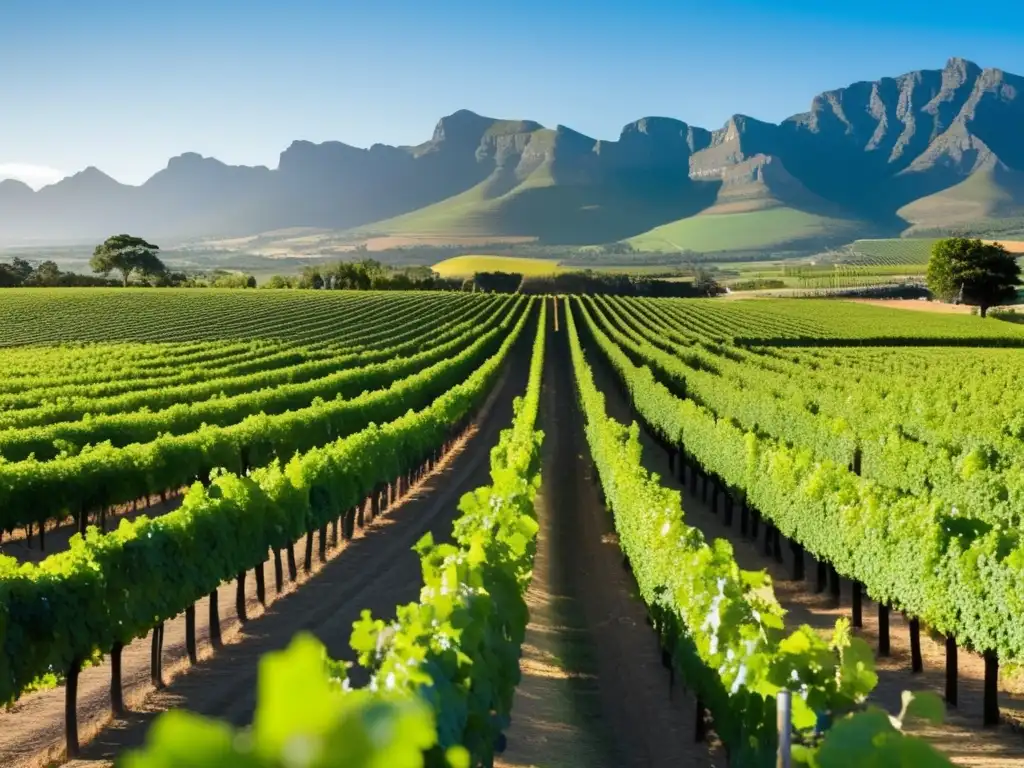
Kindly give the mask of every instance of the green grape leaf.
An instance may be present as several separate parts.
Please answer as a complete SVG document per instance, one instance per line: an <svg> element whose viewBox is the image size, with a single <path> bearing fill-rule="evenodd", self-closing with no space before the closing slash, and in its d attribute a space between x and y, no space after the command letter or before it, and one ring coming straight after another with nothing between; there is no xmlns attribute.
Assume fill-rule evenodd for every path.
<svg viewBox="0 0 1024 768"><path fill-rule="evenodd" d="M128 752L119 764L129 768L251 768L259 764L254 756L237 754L235 747L235 733L229 725L180 710L171 710L158 718L148 732L144 751Z"/></svg>
<svg viewBox="0 0 1024 768"><path fill-rule="evenodd" d="M794 695L791 699L792 703L791 715L793 727L799 731L806 731L814 728L817 722L817 716L813 709L799 696Z"/></svg>
<svg viewBox="0 0 1024 768"><path fill-rule="evenodd" d="M819 750L818 759L821 766L831 768L866 768L873 765L880 765L873 756L877 748L884 740L887 735L898 734L890 721L888 714L876 707L840 720L833 725Z"/></svg>
<svg viewBox="0 0 1024 768"><path fill-rule="evenodd" d="M902 709L900 719L905 727L908 720L922 720L934 725L942 724L945 714L945 704L939 695L930 691L917 692L903 691L902 696Z"/></svg>
<svg viewBox="0 0 1024 768"><path fill-rule="evenodd" d="M298 739L308 737L319 739L328 731L336 716L339 690L331 685L326 673L324 646L310 633L299 633L285 650L268 653L260 660L257 690L259 703L255 714L253 727L258 753L269 760L279 759L286 751L294 749Z"/></svg>

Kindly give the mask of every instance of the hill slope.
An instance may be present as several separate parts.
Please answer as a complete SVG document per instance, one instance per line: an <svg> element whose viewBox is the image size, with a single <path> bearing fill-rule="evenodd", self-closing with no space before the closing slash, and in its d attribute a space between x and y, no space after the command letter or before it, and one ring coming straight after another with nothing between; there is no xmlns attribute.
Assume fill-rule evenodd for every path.
<svg viewBox="0 0 1024 768"><path fill-rule="evenodd" d="M988 221L1024 217L1024 172L1010 169L999 163L974 172L962 181L950 187L914 201L899 209L899 215L917 228L930 228L974 224Z"/></svg>
<svg viewBox="0 0 1024 768"><path fill-rule="evenodd" d="M661 225L628 240L636 250L673 252L687 249L704 253L753 250L768 251L823 247L827 244L847 242L865 227L863 222L828 217L782 206L747 211L722 213L707 212Z"/></svg>

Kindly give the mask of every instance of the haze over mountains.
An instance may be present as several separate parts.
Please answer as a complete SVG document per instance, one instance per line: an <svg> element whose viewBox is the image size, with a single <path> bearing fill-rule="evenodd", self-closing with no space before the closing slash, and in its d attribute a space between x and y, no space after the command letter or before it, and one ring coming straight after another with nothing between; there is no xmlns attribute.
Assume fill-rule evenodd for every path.
<svg viewBox="0 0 1024 768"><path fill-rule="evenodd" d="M369 233L444 236L530 236L557 243L599 243L631 238L641 247L666 250L690 246L686 238L710 228L772 230L771 246L832 242L917 228L976 224L1024 217L1024 78L951 58L943 70L924 70L829 91L814 98L809 109L776 125L738 114L713 132L667 117L645 117L625 126L616 142L594 139L563 126L548 129L533 121L492 119L464 110L440 119L430 140L414 147L373 146L366 150L335 142L295 142L281 153L278 168L231 166L192 153L176 157L140 187L122 185L93 167L36 192L18 181L0 181L0 243L96 240L122 230L158 240L247 235L286 227L353 228Z"/></svg>

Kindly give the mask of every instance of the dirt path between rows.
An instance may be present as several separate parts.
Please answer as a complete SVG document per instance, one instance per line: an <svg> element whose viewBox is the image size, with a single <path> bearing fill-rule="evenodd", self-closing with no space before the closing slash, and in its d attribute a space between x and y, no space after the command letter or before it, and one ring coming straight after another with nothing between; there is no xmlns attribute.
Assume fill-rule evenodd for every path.
<svg viewBox="0 0 1024 768"><path fill-rule="evenodd" d="M266 652L286 647L295 633L304 629L317 635L335 658L355 660L348 643L352 625L364 608L381 617L393 617L396 606L417 599L422 581L419 560L411 548L428 530L440 541L450 537L460 495L489 482L489 452L512 417L512 398L524 391L532 336L529 324L511 355L510 364L469 429L437 469L381 517L357 533L354 539L329 552L328 561L307 575L301 573L304 539L295 546L300 578L270 602L274 581L272 561L264 566L269 605L263 610L256 599L254 578L247 579L247 623L241 625L235 613L235 584L223 584L218 592L225 647L213 654L209 649L208 600L197 603L197 638L200 650L199 664L190 668L185 649L183 615L165 625L164 688L156 691L150 683L150 640L144 637L125 649L123 659L125 702L131 711L124 719L112 720L109 713L109 667L105 664L82 671L79 683L78 713L83 744L82 757L67 766L108 766L123 750L141 745L150 724L157 714L172 708L184 708L241 725L250 724L254 711L258 659ZM11 712L0 714L0 764L8 768L33 768L63 759L63 688L24 696Z"/></svg>
<svg viewBox="0 0 1024 768"><path fill-rule="evenodd" d="M724 526L724 503L716 511L704 499L700 480L695 494L670 471L667 454L640 424L645 467L661 476L662 485L682 491L686 522L700 529L707 539L724 538L732 544L738 565L747 570L766 570L772 578L775 596L786 612L786 626L794 628L806 624L822 632L830 632L838 618L851 615L851 588L848 582L842 582L842 605L836 608L828 593L815 594L817 564L808 554L805 558L806 581L792 581L793 555L788 545L783 545L783 563L764 554L764 524L760 528L760 539L755 542L740 535L738 512L731 528ZM1024 766L1024 736L1007 725L991 728L982 727L984 664L982 657L959 650L959 707L947 711L946 722L940 727L919 731L958 765L986 768ZM879 685L870 699L895 714L899 711L902 690L932 690L941 696L945 689L945 647L943 641L929 637L922 626L921 639L924 673L911 673L909 627L902 615L892 611L890 618L891 656L878 659ZM592 364L598 385L606 395L609 414L626 424L633 421L629 406L617 386L617 377L596 347L587 345L587 355ZM865 595L863 602L863 628L855 632L878 649L878 609ZM1024 712L1024 697L1010 693L1001 685L1000 703L1006 717L1019 718Z"/></svg>
<svg viewBox="0 0 1024 768"><path fill-rule="evenodd" d="M533 581L527 597L531 615L520 666L523 676L516 693L505 753L496 762L496 767L579 768L708 768L724 764L724 758L713 759L707 744L694 742L695 700L678 686L670 690L668 672L662 667L657 638L646 622L646 610L637 595L633 576L625 569L610 515L598 499L574 391L565 331L550 331L540 425L545 434L541 492L537 501L540 529Z"/></svg>

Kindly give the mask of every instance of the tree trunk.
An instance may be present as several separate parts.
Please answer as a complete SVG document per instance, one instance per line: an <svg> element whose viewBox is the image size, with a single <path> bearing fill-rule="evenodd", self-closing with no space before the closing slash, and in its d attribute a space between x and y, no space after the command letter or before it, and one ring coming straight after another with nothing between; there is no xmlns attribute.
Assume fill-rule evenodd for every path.
<svg viewBox="0 0 1024 768"><path fill-rule="evenodd" d="M886 657L890 655L891 648L890 643L890 610L888 605L883 602L878 602L878 633L879 637L878 644L878 655L881 657Z"/></svg>
<svg viewBox="0 0 1024 768"><path fill-rule="evenodd" d="M304 570L307 574L311 572L312 564L314 541L314 534L313 530L309 530L306 535L304 551Z"/></svg>
<svg viewBox="0 0 1024 768"><path fill-rule="evenodd" d="M77 717L77 699L78 681L81 663L78 659L73 659L66 676L65 715L66 750L68 759L76 759L80 754Z"/></svg>
<svg viewBox="0 0 1024 768"><path fill-rule="evenodd" d="M214 649L221 649L222 643L219 614L219 596L216 587L211 593L209 599L209 633L211 645Z"/></svg>
<svg viewBox="0 0 1024 768"><path fill-rule="evenodd" d="M923 662L920 639L920 623L918 618L911 618L909 624L912 666L912 673L919 673L923 672Z"/></svg>
<svg viewBox="0 0 1024 768"><path fill-rule="evenodd" d="M958 698L958 651L955 638L951 636L947 636L946 641L946 675L945 698L946 702L951 706L957 706Z"/></svg>
<svg viewBox="0 0 1024 768"><path fill-rule="evenodd" d="M162 621L152 630L151 657L151 681L154 687L161 690L164 686L162 675L162 657L164 633L164 625Z"/></svg>
<svg viewBox="0 0 1024 768"><path fill-rule="evenodd" d="M792 579L795 581L803 581L805 577L805 570L804 551L802 545L795 540L790 540L790 546L793 557L793 562Z"/></svg>
<svg viewBox="0 0 1024 768"><path fill-rule="evenodd" d="M999 666L996 651L985 651L984 656L985 666L983 712L983 722L985 726L994 726L1000 724L1000 713L998 699L998 674Z"/></svg>
<svg viewBox="0 0 1024 768"><path fill-rule="evenodd" d="M261 563L254 567L254 573L256 588L257 600L262 606L266 607L266 591L265 584L264 563Z"/></svg>
<svg viewBox="0 0 1024 768"><path fill-rule="evenodd" d="M238 618L241 623L245 623L248 619L246 610L245 584L247 571L241 570L237 576L236 599L236 613Z"/></svg>
<svg viewBox="0 0 1024 768"><path fill-rule="evenodd" d="M196 620L195 603L188 605L185 612L186 624L185 630L186 634L186 647L188 658L192 665L198 664L196 640Z"/></svg>
<svg viewBox="0 0 1024 768"><path fill-rule="evenodd" d="M289 579L294 583L297 578L297 568L294 550L294 542L288 544L287 553L287 558Z"/></svg>
<svg viewBox="0 0 1024 768"><path fill-rule="evenodd" d="M841 604L841 581L837 571L834 566L830 564L829 567L829 583L832 600L834 605L837 607Z"/></svg>
<svg viewBox="0 0 1024 768"><path fill-rule="evenodd" d="M116 718L124 717L125 712L123 697L122 678L122 656L123 644L117 643L112 647L111 654L111 674L110 697L112 715Z"/></svg>

